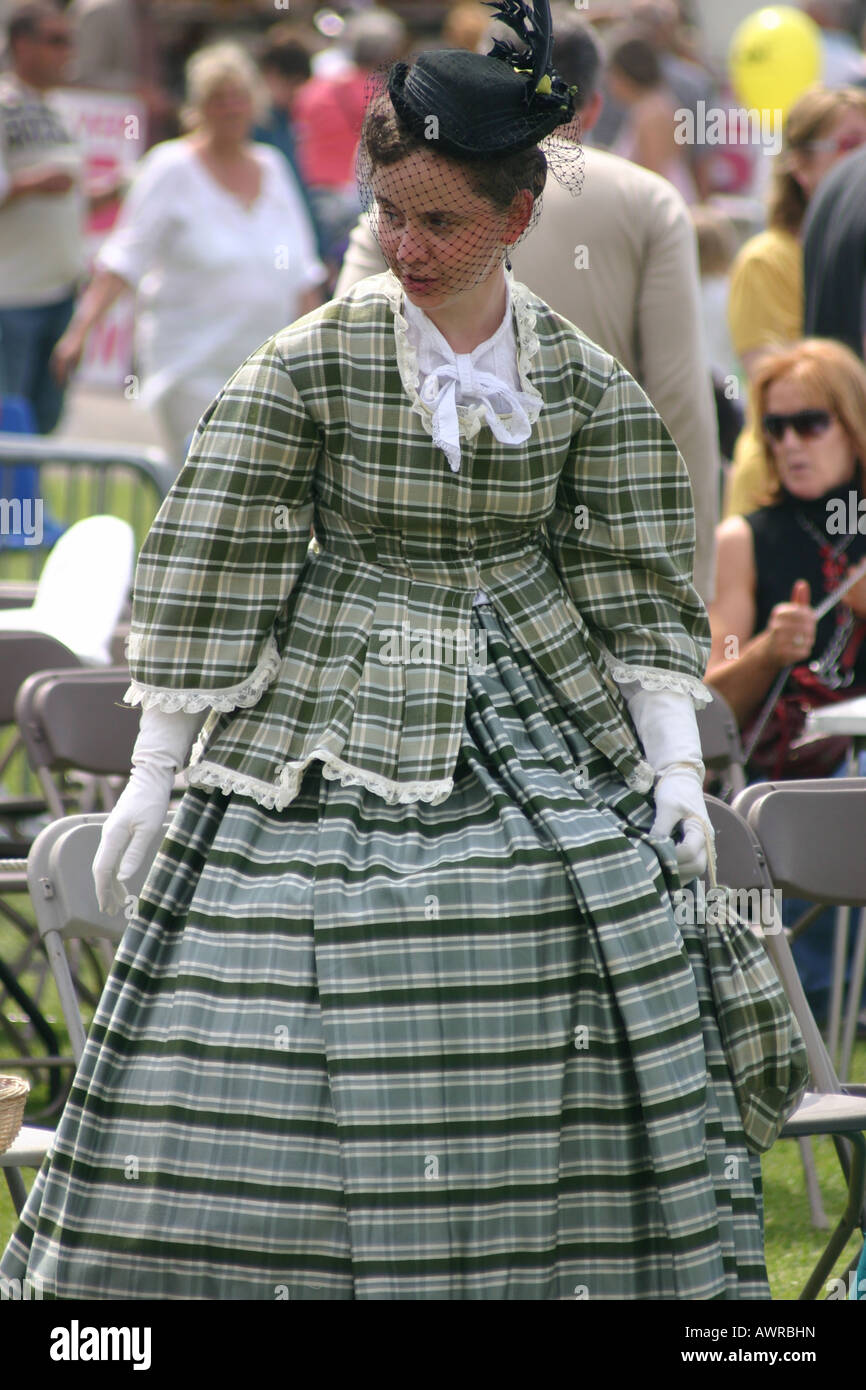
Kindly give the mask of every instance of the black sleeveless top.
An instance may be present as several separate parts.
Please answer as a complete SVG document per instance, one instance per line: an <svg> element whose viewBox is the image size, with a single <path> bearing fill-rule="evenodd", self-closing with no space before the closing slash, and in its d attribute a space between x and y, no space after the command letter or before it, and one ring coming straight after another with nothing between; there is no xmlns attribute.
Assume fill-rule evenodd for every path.
<svg viewBox="0 0 866 1390"><path fill-rule="evenodd" d="M750 513L744 518L752 529L757 580L755 633L764 631L775 604L790 601L794 583L800 579L809 581L812 607L817 607L825 596L836 588L850 567L866 556L866 502L858 512L858 505L864 496L858 479L833 489L818 499L803 501L783 489L778 503ZM815 661L835 636L838 620L850 612L841 602L818 622L816 641L807 661ZM854 664L854 679L850 689L866 685L866 638L864 634ZM839 514L838 502L844 506L841 516L843 528L837 535L828 523ZM834 560L832 555L842 547L844 551ZM849 493L855 493L853 503L849 506ZM856 528L859 520L863 534ZM851 535L851 522L856 533Z"/></svg>

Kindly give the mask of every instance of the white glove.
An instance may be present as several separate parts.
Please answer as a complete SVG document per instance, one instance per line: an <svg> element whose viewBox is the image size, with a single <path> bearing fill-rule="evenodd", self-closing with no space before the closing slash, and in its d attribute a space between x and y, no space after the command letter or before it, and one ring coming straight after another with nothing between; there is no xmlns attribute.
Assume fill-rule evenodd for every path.
<svg viewBox="0 0 866 1390"><path fill-rule="evenodd" d="M655 795L656 815L650 834L659 837L672 837L675 826L682 820L684 837L674 845L681 880L685 883L706 873L708 857L714 878L714 834L703 796L704 767L694 707L690 696L668 690L650 691L634 682L621 687L647 760L656 773Z"/></svg>
<svg viewBox="0 0 866 1390"><path fill-rule="evenodd" d="M142 864L146 850L164 822L177 771L184 766L194 740L209 711L168 713L154 706L141 712L139 733L132 754L132 769L128 783L104 824L99 846L93 864L93 877L100 910L114 916L123 906L126 895L120 881L128 879Z"/></svg>

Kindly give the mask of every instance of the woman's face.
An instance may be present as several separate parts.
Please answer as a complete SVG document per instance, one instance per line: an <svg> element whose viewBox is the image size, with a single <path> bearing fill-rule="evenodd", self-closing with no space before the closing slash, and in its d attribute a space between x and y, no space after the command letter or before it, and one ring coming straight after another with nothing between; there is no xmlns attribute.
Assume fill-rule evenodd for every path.
<svg viewBox="0 0 866 1390"><path fill-rule="evenodd" d="M252 129L254 113L252 96L247 87L238 82L228 79L215 86L201 106L202 123L218 138L244 140Z"/></svg>
<svg viewBox="0 0 866 1390"><path fill-rule="evenodd" d="M794 174L808 200L812 197L818 186L832 167L843 157L866 142L866 112L851 108L842 108L833 124L821 137L817 137L811 148L794 154L792 166Z"/></svg>
<svg viewBox="0 0 866 1390"><path fill-rule="evenodd" d="M764 416L798 416L802 412L823 412L831 416L825 427L817 416L813 427L803 435L791 424L779 419L776 426L784 431L779 439L769 437L769 444L782 484L793 495L804 500L813 500L855 478L856 449L838 418L828 411L823 401L815 399L814 394L795 378L787 377L773 382L766 391L764 399ZM808 417L803 423L810 425Z"/></svg>
<svg viewBox="0 0 866 1390"><path fill-rule="evenodd" d="M396 164L378 167L371 180L377 205L379 242L388 266L400 280L410 300L425 311L441 308L489 277L501 263L505 246L516 240L529 218L532 206L531 193L518 200L524 211L503 212L473 191L463 171L452 162L418 150Z"/></svg>

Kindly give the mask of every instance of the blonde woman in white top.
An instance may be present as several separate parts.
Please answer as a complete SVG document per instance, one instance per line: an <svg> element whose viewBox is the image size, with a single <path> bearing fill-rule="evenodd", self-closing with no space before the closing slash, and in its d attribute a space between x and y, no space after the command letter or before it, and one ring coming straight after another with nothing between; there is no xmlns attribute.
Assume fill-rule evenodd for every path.
<svg viewBox="0 0 866 1390"><path fill-rule="evenodd" d="M81 299L71 325L54 352L53 366L62 381L77 365L91 329L123 291L134 289L138 298L135 341L141 403L154 412L173 461L179 467L185 455L187 441L203 411L246 356L274 332L319 304L325 271L316 254L313 230L291 170L279 152L249 139L261 100L260 80L252 60L235 44L219 43L195 53L187 68L187 135L155 146L141 163L115 228L98 254L95 277Z"/></svg>

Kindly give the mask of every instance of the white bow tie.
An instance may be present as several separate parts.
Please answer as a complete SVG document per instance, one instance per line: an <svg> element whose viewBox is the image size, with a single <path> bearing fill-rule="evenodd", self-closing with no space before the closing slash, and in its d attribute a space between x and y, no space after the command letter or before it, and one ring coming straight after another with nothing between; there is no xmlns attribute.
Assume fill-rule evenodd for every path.
<svg viewBox="0 0 866 1390"><path fill-rule="evenodd" d="M445 452L452 471L459 471L461 457L457 405L482 404L487 422L495 438L504 443L519 444L528 439L532 429L525 406L533 402L528 393L516 390L493 374L475 368L467 354L456 356L454 363L439 363L427 376L420 394L423 401L433 410L433 442ZM510 429L500 417L509 413L512 417Z"/></svg>

